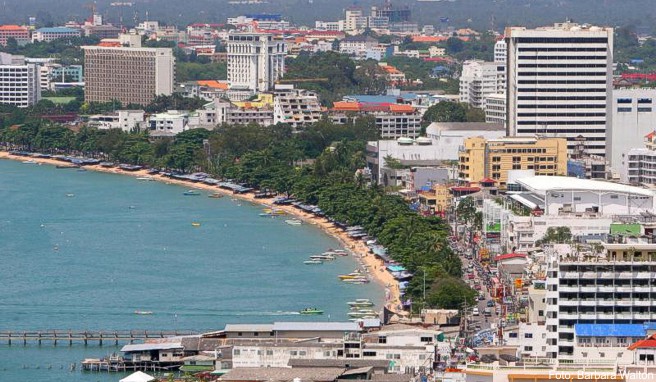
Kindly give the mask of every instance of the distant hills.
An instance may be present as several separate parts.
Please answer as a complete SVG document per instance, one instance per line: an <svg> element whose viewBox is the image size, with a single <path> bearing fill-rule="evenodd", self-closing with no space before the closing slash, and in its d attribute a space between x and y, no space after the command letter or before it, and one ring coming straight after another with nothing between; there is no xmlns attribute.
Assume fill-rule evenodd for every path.
<svg viewBox="0 0 656 382"><path fill-rule="evenodd" d="M549 24L569 18L578 22L616 26L630 24L647 33L652 33L656 27L656 8L653 0L447 0L435 1L393 0L393 4L410 6L414 20L421 24L431 24L438 26L470 27L480 30L494 29L500 31L507 25L535 26ZM343 9L354 4L367 9L373 4L381 4L384 0L264 0L258 4L225 0L120 0L96 0L97 7L107 20L116 24L123 20L123 25L130 26L147 18L181 26L193 22L223 22L226 18L246 13L282 13L287 19L300 24L313 25L314 19L333 20L343 17ZM29 16L36 16L38 25L60 24L71 19L81 21L89 17L91 9L89 0L58 0L46 3L42 0L2 0L0 4L0 24L13 23L26 23ZM448 22L439 21L448 18Z"/></svg>

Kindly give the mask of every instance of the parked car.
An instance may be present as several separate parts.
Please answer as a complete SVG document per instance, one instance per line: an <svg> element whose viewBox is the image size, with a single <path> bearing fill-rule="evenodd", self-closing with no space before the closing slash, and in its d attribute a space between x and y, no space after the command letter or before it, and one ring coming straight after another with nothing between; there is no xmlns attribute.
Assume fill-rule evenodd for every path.
<svg viewBox="0 0 656 382"><path fill-rule="evenodd" d="M492 300L488 300L486 306L489 307L494 307L495 305L494 301Z"/></svg>
<svg viewBox="0 0 656 382"><path fill-rule="evenodd" d="M487 316L491 316L492 314L492 309L490 307L486 307L484 310L484 315Z"/></svg>
<svg viewBox="0 0 656 382"><path fill-rule="evenodd" d="M479 316L480 312L479 314L479 309L477 308L473 308L472 311L472 315L475 316Z"/></svg>

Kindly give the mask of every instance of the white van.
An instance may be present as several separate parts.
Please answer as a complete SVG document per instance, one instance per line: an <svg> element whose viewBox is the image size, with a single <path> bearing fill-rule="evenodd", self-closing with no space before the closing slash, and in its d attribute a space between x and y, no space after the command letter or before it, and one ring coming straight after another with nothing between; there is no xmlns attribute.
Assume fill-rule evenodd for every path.
<svg viewBox="0 0 656 382"><path fill-rule="evenodd" d="M479 314L479 309L477 308L473 308L472 313L473 316L479 316L480 312Z"/></svg>

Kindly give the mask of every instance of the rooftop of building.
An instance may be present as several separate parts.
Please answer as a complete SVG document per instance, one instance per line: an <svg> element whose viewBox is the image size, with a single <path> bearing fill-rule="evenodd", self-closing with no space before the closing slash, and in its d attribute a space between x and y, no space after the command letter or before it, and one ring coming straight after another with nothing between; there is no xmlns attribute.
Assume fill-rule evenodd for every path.
<svg viewBox="0 0 656 382"><path fill-rule="evenodd" d="M0 31L23 31L27 32L28 30L28 28L23 26L15 25L0 25Z"/></svg>
<svg viewBox="0 0 656 382"><path fill-rule="evenodd" d="M574 330L577 337L645 337L646 333L646 326L643 324L600 324L597 323L593 324L574 324Z"/></svg>
<svg viewBox="0 0 656 382"><path fill-rule="evenodd" d="M361 329L357 322L275 322L273 325L273 331L330 331L353 332L359 332Z"/></svg>
<svg viewBox="0 0 656 382"><path fill-rule="evenodd" d="M429 125L427 129L445 131L500 131L504 132L506 131L505 127L501 124L488 123L480 122L434 122Z"/></svg>
<svg viewBox="0 0 656 382"><path fill-rule="evenodd" d="M579 191L602 192L610 192L648 197L654 197L654 192L650 190L633 186L605 181L585 179L561 176L534 176L517 179L516 182L526 189L537 194L544 196L550 191Z"/></svg>
<svg viewBox="0 0 656 382"><path fill-rule="evenodd" d="M268 368L239 368L233 369L223 376L218 379L221 381L241 381L284 382L291 382L298 378L302 381L307 382L315 381L316 382L334 382L338 377L344 373L345 368L320 368L316 367L310 368L281 368L272 367Z"/></svg>
<svg viewBox="0 0 656 382"><path fill-rule="evenodd" d="M638 341L634 343L628 347L628 350L647 349L651 349L656 348L656 334L652 335L646 339Z"/></svg>
<svg viewBox="0 0 656 382"><path fill-rule="evenodd" d="M43 28L40 28L36 30L36 32L47 33L79 33L81 32L77 29L70 28L64 27L47 27Z"/></svg>
<svg viewBox="0 0 656 382"><path fill-rule="evenodd" d="M350 359L289 359L288 366L295 368L301 367L304 368L347 368L354 367L356 368L370 366L382 368L387 368L389 361L385 360Z"/></svg>

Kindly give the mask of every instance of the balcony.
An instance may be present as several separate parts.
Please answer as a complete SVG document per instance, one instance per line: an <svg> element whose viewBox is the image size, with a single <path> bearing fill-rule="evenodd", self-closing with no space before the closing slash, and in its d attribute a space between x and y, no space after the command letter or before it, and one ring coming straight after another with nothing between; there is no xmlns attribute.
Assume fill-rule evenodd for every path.
<svg viewBox="0 0 656 382"><path fill-rule="evenodd" d="M583 272L580 277L582 278L595 279L597 278L597 274L596 272L592 272L588 271L589 272Z"/></svg>
<svg viewBox="0 0 656 382"><path fill-rule="evenodd" d="M633 305L633 300L616 300L615 305L625 307L629 306L629 307Z"/></svg>
<svg viewBox="0 0 656 382"><path fill-rule="evenodd" d="M598 278L613 278L614 274L613 272L599 272L598 274Z"/></svg>
<svg viewBox="0 0 656 382"><path fill-rule="evenodd" d="M560 319L578 319L579 317L578 313L574 312L568 313L570 312L560 312L559 311L558 316Z"/></svg>
<svg viewBox="0 0 656 382"><path fill-rule="evenodd" d="M615 290L618 292L632 292L634 288L630 286L620 286L615 288Z"/></svg>
<svg viewBox="0 0 656 382"><path fill-rule="evenodd" d="M636 276L634 277L637 278L647 279L654 278L656 275L656 274L649 272L637 272Z"/></svg>
<svg viewBox="0 0 656 382"><path fill-rule="evenodd" d="M597 291L597 287L593 285L589 285L587 286L580 286L580 291L583 292L589 292L593 293ZM604 290L600 289L604 287L599 287L599 291L603 291ZM610 291L612 291L612 286L611 289Z"/></svg>
<svg viewBox="0 0 656 382"><path fill-rule="evenodd" d="M593 320L597 318L597 314L595 313L582 313L579 315L580 319L588 319Z"/></svg>
<svg viewBox="0 0 656 382"><path fill-rule="evenodd" d="M579 300L571 299L560 299L559 301L559 305L564 306L578 306L579 304Z"/></svg>
<svg viewBox="0 0 656 382"><path fill-rule="evenodd" d="M599 286L598 289L599 292L611 292L611 293L615 291L615 287L611 286Z"/></svg>
<svg viewBox="0 0 656 382"><path fill-rule="evenodd" d="M579 277L579 273L577 272L562 272L561 274L561 278L578 279Z"/></svg>
<svg viewBox="0 0 656 382"><path fill-rule="evenodd" d="M649 286L634 286L633 289L633 291L638 292L650 292L652 288Z"/></svg>
<svg viewBox="0 0 656 382"><path fill-rule="evenodd" d="M577 292L579 291L579 287L575 285L573 286L563 285L559 285L558 288L560 292Z"/></svg>
<svg viewBox="0 0 656 382"><path fill-rule="evenodd" d="M619 272L621 273L617 274L616 278L623 279L630 279L634 277L636 275L632 272Z"/></svg>
<svg viewBox="0 0 656 382"><path fill-rule="evenodd" d="M598 300L592 299L588 299L590 300L581 300L579 301L579 305L584 306L594 306L598 305Z"/></svg>
<svg viewBox="0 0 656 382"><path fill-rule="evenodd" d="M650 320L651 318L651 314L649 313L635 313L633 314L635 319L644 320Z"/></svg>

